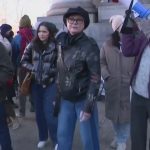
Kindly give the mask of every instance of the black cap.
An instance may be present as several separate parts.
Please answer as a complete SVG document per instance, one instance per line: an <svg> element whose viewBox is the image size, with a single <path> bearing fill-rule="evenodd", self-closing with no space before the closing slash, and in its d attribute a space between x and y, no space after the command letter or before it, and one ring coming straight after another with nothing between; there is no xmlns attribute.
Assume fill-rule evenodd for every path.
<svg viewBox="0 0 150 150"><path fill-rule="evenodd" d="M5 37L6 33L7 32L11 30L12 30L12 26L8 24L2 24L0 28L1 34L4 38Z"/></svg>
<svg viewBox="0 0 150 150"><path fill-rule="evenodd" d="M80 7L75 7L77 8L69 8L65 14L64 13L63 19L65 26L66 24L66 19L70 16L76 14L82 16L84 19L85 26L84 29L87 28L90 22L89 15L87 11Z"/></svg>

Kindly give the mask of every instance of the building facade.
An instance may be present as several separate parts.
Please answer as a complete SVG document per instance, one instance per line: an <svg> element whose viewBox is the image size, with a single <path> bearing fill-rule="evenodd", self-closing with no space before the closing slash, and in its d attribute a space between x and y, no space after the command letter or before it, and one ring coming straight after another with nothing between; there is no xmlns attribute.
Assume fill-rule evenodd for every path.
<svg viewBox="0 0 150 150"><path fill-rule="evenodd" d="M49 10L47 12L47 17L39 17L38 16L37 21L50 21L54 23L55 23L58 28L63 28L64 26L62 18L64 13L65 13L68 8L73 7L81 6L82 7L88 11L90 16L90 24L88 28L87 28L85 32L90 36L94 38L97 42L100 48L101 46L101 45L106 39L109 34L112 33L111 25L109 23L109 19L112 15L121 14L119 15L124 15L127 8L120 2L117 1L119 0L51 0L51 6ZM150 8L150 1L148 0L142 0L140 1L146 8Z"/></svg>

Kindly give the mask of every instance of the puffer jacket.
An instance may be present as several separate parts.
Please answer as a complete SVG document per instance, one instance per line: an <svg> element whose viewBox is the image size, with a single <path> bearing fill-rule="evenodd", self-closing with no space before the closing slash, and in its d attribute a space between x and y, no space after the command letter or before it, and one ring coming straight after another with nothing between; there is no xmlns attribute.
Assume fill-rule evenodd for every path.
<svg viewBox="0 0 150 150"><path fill-rule="evenodd" d="M56 66L57 52L55 43L53 42L50 43L48 49L44 50L43 52L38 50L34 48L32 41L26 48L22 57L21 61L21 65L25 68L33 73L35 82L44 86L45 87L47 86L55 80L56 72Z"/></svg>
<svg viewBox="0 0 150 150"><path fill-rule="evenodd" d="M81 100L83 96L84 97L86 98L85 111L90 113L94 104L94 103L98 90L101 73L100 72L100 58L99 49L94 39L88 37L83 33L80 34L74 37L72 37L67 33L64 32L57 36L57 41L62 44L62 53L63 57L64 65L60 65L63 63L58 64L58 73L61 75L58 77L58 81L60 88L61 96L65 99L74 102ZM93 76L95 79L95 81L92 80ZM59 58L59 53L58 55L58 60Z"/></svg>

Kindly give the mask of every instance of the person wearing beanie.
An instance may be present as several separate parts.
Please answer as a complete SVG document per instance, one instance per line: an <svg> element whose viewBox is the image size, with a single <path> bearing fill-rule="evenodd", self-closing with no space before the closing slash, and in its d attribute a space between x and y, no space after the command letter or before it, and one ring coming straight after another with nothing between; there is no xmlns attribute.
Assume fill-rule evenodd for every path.
<svg viewBox="0 0 150 150"><path fill-rule="evenodd" d="M12 47L11 42L13 38L14 32L12 30L12 26L8 24L2 24L0 28L0 41L5 47L10 57L11 60L12 52ZM11 105L12 107L12 111L14 106L15 109L16 108L19 106L14 102L13 97L15 97L16 96L15 91L14 82L13 78L8 81L12 83L11 86L9 84L8 88L7 97L8 101ZM12 125L17 127L19 124L16 117L14 116L12 119L13 123Z"/></svg>
<svg viewBox="0 0 150 150"><path fill-rule="evenodd" d="M6 35L7 33L8 32L12 30L12 26L11 26L8 24L2 24L0 28L1 35L4 37L8 36Z"/></svg>
<svg viewBox="0 0 150 150"><path fill-rule="evenodd" d="M16 75L18 78L18 86L20 87L26 74L26 70L21 67L20 65L20 61L26 47L31 41L33 39L34 35L34 30L32 28L31 21L28 15L24 15L20 18L19 27L19 32L18 30L17 34L12 41L12 59L15 69ZM26 113L26 104L27 96L22 95L20 92L19 87L18 89L19 107L19 112L18 117L25 117ZM31 103L31 110L29 111L34 111L33 101L31 100L31 96L29 96L29 100Z"/></svg>
<svg viewBox="0 0 150 150"><path fill-rule="evenodd" d="M116 150L126 150L127 146L126 146L128 138L129 138L130 134L130 84L131 72L133 71L134 59L135 58L126 58L123 54L121 49L120 34L121 27L123 23L124 17L120 15L117 15L110 17L110 21L109 21L112 27L113 31L111 35L103 44L100 51L100 59L102 78L104 79L105 87L105 114L107 119L111 120L115 134L113 139L110 145L112 149L113 148L116 148Z"/></svg>
<svg viewBox="0 0 150 150"><path fill-rule="evenodd" d="M124 21L124 17L121 15L114 15L110 17L109 21L111 24L113 31L119 31L120 32Z"/></svg>
<svg viewBox="0 0 150 150"><path fill-rule="evenodd" d="M58 77L57 79L58 83L58 87L60 100L57 104L61 106L55 105L58 110L58 128L57 137L58 143L57 150L72 150L72 145L76 121L79 120L80 130L81 137L84 150L100 150L99 139L98 119L98 115L96 101L96 96L98 92L98 88L100 83L100 77L101 75L100 70L99 49L96 42L93 38L87 36L84 31L89 25L90 21L88 12L81 7L77 7L73 8L69 8L66 12L63 17L63 21L68 31L57 34L56 40L58 43L58 58L57 63Z"/></svg>
<svg viewBox="0 0 150 150"><path fill-rule="evenodd" d="M0 27L0 42L3 43L3 44L8 52L9 54L10 56L12 52L12 50L11 41L13 37L13 35L12 26L8 24L2 24Z"/></svg>

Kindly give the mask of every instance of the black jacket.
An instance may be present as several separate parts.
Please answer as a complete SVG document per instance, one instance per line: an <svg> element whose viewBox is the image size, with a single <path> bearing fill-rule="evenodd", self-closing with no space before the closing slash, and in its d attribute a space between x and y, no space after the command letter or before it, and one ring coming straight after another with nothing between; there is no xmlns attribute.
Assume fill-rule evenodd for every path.
<svg viewBox="0 0 150 150"><path fill-rule="evenodd" d="M57 36L57 43L61 43L62 51L62 56L64 64L60 61L59 56L60 58L60 54L58 52L58 63L57 61L58 67L58 82L60 90L61 96L65 99L74 102L81 100L83 96L84 97L86 98L85 110L83 111L90 112L91 112L94 104L95 98L96 98L99 86L100 76L101 76L100 69L100 52L98 47L95 41L91 38L87 37L84 33L80 33L80 34L73 37L67 33L64 32ZM95 81L92 80L93 76L95 80Z"/></svg>
<svg viewBox="0 0 150 150"><path fill-rule="evenodd" d="M55 80L56 74L56 67L57 53L56 46L54 42L51 42L48 47L49 48L45 49L42 53L42 50L38 50L34 47L33 43L30 43L26 48L22 57L21 62L22 66L33 73L35 82L44 86L46 86L48 85Z"/></svg>
<svg viewBox="0 0 150 150"><path fill-rule="evenodd" d="M8 54L7 50L5 48L1 42L0 44L0 101L3 101L5 99L7 91L6 90L6 84L8 80L13 78L13 67L11 62L10 57Z"/></svg>

